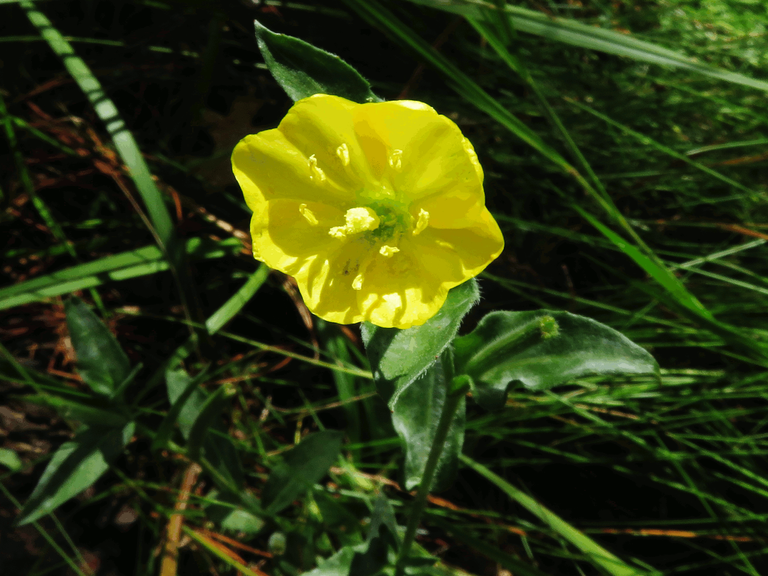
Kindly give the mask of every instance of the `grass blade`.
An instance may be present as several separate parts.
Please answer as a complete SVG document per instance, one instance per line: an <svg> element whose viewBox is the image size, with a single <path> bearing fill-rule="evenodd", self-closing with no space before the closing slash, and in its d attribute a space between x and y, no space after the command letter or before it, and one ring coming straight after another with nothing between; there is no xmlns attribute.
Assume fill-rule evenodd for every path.
<svg viewBox="0 0 768 576"><path fill-rule="evenodd" d="M507 4L504 9L513 27L517 30L567 44L663 66L667 66L758 89L764 91L768 91L768 82L700 63L685 55L649 42L639 40L630 35L593 26L569 19L555 17L539 12ZM497 5L479 0L466 0L460 3L431 0L408 0L414 3L477 19L486 19L486 10L498 11Z"/></svg>
<svg viewBox="0 0 768 576"><path fill-rule="evenodd" d="M46 16L36 8L33 2L26 0L18 2L31 23L35 26L54 52L62 59L64 65L90 102L112 138L118 153L127 167L139 193L146 206L152 225L154 234L161 248L169 254L173 255L176 248L176 241L171 216L164 203L162 195L154 182L136 141L126 126L116 106L107 95L98 80L84 61L77 55L72 47Z"/></svg>
<svg viewBox="0 0 768 576"><path fill-rule="evenodd" d="M630 566L603 548L587 536L569 524L526 494L511 485L502 478L481 464L462 454L460 458L462 462L480 474L499 488L511 499L522 506L569 542L587 555L593 563L597 564L613 576L647 576L647 572Z"/></svg>

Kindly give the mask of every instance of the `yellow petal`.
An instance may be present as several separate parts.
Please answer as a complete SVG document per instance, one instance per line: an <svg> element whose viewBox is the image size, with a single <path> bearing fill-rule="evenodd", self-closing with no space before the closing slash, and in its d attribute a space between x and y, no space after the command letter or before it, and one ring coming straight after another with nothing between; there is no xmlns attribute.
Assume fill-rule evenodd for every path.
<svg viewBox="0 0 768 576"><path fill-rule="evenodd" d="M329 236L328 229L335 223L343 219L343 211L324 203L279 199L264 203L264 208L254 212L251 222L251 231L254 257L264 262L270 267L294 276L304 266L319 252L330 252L338 248L338 241ZM303 215L307 213L311 214L311 220Z"/></svg>
<svg viewBox="0 0 768 576"><path fill-rule="evenodd" d="M350 240L336 245L335 249L326 250L319 253L294 275L305 303L314 314L328 321L345 324L360 322L366 319L360 309L358 302L358 293L353 287L354 280L370 257L370 249L366 242L358 240Z"/></svg>
<svg viewBox="0 0 768 576"><path fill-rule="evenodd" d="M379 256L372 259L365 269L361 288L357 295L361 312L367 320L378 326L399 328L403 329L422 324L437 313L447 297L448 289L439 278L433 276L421 267L419 259L412 251L402 249L390 258Z"/></svg>
<svg viewBox="0 0 768 576"><path fill-rule="evenodd" d="M293 199L309 202L323 201L333 205L342 206L354 200L355 196L354 192L336 183L330 170L316 157L312 159L289 142L280 130L274 129L247 136L235 147L232 157L233 172L241 187L247 204L251 210L255 212L263 209L264 202L274 199ZM324 177L317 177L322 173Z"/></svg>
<svg viewBox="0 0 768 576"><path fill-rule="evenodd" d="M293 276L310 311L331 322L350 323L366 320L383 327L406 328L424 323L443 306L449 289L480 273L503 249L504 241L498 226L484 205L483 173L471 144L452 121L423 103L402 101L360 105L335 96L318 95L296 102L278 127L243 139L233 151L233 169L253 214L251 226L254 256L270 266Z"/></svg>
<svg viewBox="0 0 768 576"><path fill-rule="evenodd" d="M442 279L451 288L477 275L489 265L502 251L504 247L503 236L495 221L484 207L481 216L473 226L457 229L449 229L427 228L423 233L407 240L414 247L412 252L418 256L420 265L427 275Z"/></svg>
<svg viewBox="0 0 768 576"><path fill-rule="evenodd" d="M331 179L339 186L355 192L371 184L373 180L368 164L354 132L353 113L360 105L340 97L323 94L320 94L297 101L277 128L294 147L308 157L314 154L318 164Z"/></svg>
<svg viewBox="0 0 768 576"><path fill-rule="evenodd" d="M408 101L394 101L371 105L358 106L354 109L355 125L359 141L367 157L375 178L390 185L398 193L413 201L430 195L442 193L446 188L462 187L472 192L480 203L484 202L482 187L483 175L472 146L454 122L423 103Z"/></svg>

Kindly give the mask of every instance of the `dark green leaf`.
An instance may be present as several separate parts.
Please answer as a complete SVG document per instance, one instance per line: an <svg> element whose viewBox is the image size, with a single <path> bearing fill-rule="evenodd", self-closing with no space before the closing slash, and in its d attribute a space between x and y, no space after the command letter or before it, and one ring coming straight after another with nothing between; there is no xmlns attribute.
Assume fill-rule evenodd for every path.
<svg viewBox="0 0 768 576"><path fill-rule="evenodd" d="M435 436L445 400L447 388L451 380L452 368L444 366L444 354L422 377L415 380L400 396L395 406L392 417L394 426L405 447L406 458L404 476L406 489L411 490L421 483L422 477ZM458 466L458 457L463 447L465 422L465 398L462 396L441 455L432 485L431 491L440 491L452 485Z"/></svg>
<svg viewBox="0 0 768 576"><path fill-rule="evenodd" d="M307 573L307 576L377 576L382 574L382 569L395 559L394 553L398 547L397 526L392 506L384 495L380 494L376 500L367 538L364 543L343 547L330 558L321 563L319 567Z"/></svg>
<svg viewBox="0 0 768 576"><path fill-rule="evenodd" d="M232 441L226 433L222 422L214 420L210 426L210 433L205 436L202 446L202 455L222 477L214 479L222 490L228 490L233 488L241 489L244 481L242 466L236 449ZM179 409L178 416L179 427L185 439L189 439L195 424L205 407L210 395L199 386L190 384L190 377L183 371L170 370L166 374L166 382L169 401L174 405L180 400L182 395L187 391L188 398Z"/></svg>
<svg viewBox="0 0 768 576"><path fill-rule="evenodd" d="M219 420L224 408L229 402L235 391L224 386L220 386L214 393L208 396L201 409L190 430L187 445L190 458L194 460L199 459L204 441Z"/></svg>
<svg viewBox="0 0 768 576"><path fill-rule="evenodd" d="M206 513L207 517L218 524L224 529L242 532L249 534L256 534L261 530L265 523L261 518L257 516L247 509L243 509L241 498L232 494L220 494L215 490L208 494L208 498L217 500L216 504L209 504L206 508Z"/></svg>
<svg viewBox="0 0 768 576"><path fill-rule="evenodd" d="M365 322L360 328L379 394L387 401L389 408L393 410L399 396L412 382L429 368L455 337L463 317L475 304L480 298L476 280L472 279L451 290L445 303L438 313L424 324L407 329L381 328Z"/></svg>
<svg viewBox="0 0 768 576"><path fill-rule="evenodd" d="M370 541L376 538L387 537L393 550L399 549L400 541L397 528L397 524L393 507L383 492L380 492L376 498L373 515L370 522L367 540Z"/></svg>
<svg viewBox="0 0 768 576"><path fill-rule="evenodd" d="M125 391L135 379L143 367L143 363L139 362L129 373L123 381L122 383L118 385L110 396L110 401L115 400L119 400L123 398Z"/></svg>
<svg viewBox="0 0 768 576"><path fill-rule="evenodd" d="M25 401L55 409L62 418L81 422L89 426L96 426L112 428L122 428L127 422L129 418L108 405L106 402L88 399L78 400L51 395L32 395L23 397Z"/></svg>
<svg viewBox="0 0 768 576"><path fill-rule="evenodd" d="M501 408L504 404L508 385L515 380L532 389L546 389L573 379L590 375L633 374L659 374L658 364L648 352L611 328L588 318L558 311L539 310L524 312L493 312L484 317L473 332L455 340L455 362L457 374L468 374L474 382L474 399L487 408Z"/></svg>
<svg viewBox="0 0 768 576"><path fill-rule="evenodd" d="M382 558L379 550L378 541L371 542L367 541L354 546L346 546L342 548L335 554L323 562L315 569L304 574L306 576L379 576L387 563L386 555Z"/></svg>
<svg viewBox="0 0 768 576"><path fill-rule="evenodd" d="M174 427L187 401L207 375L207 370L203 370L198 376L193 379L188 376L187 373L181 370L171 370L166 373L166 380L173 380L173 384L168 384L169 397L170 396L180 390L179 394L173 402L171 408L166 415L158 430L152 443L152 449L156 450L164 448L171 437ZM184 428L184 436L188 438L194 419L189 419L189 425Z"/></svg>
<svg viewBox="0 0 768 576"><path fill-rule="evenodd" d="M327 430L308 435L296 446L283 455L283 461L273 469L262 492L262 504L268 513L274 514L280 512L308 490L324 476L335 461L341 449L343 433L336 431Z"/></svg>
<svg viewBox="0 0 768 576"><path fill-rule="evenodd" d="M72 297L65 304L66 320L72 342L77 358L78 372L93 391L109 397L130 373L130 365L126 355L110 331L88 307L78 298Z"/></svg>
<svg viewBox="0 0 768 576"><path fill-rule="evenodd" d="M73 440L62 445L53 456L31 496L24 506L17 521L17 525L27 524L53 511L62 503L78 494L93 484L109 467L111 463L118 457L133 435L136 424L130 422L121 429L97 427L82 429Z"/></svg>
<svg viewBox="0 0 768 576"><path fill-rule="evenodd" d="M338 57L297 38L272 32L258 22L254 21L259 48L270 71L275 79L283 88L291 99L295 101L320 93L340 96L352 101L360 103L381 101L371 91L369 83L352 67Z"/></svg>

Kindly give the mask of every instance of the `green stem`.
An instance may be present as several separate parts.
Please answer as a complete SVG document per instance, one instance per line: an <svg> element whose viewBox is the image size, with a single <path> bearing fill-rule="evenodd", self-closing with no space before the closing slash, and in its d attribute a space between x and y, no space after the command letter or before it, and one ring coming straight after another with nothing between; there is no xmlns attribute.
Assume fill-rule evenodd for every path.
<svg viewBox="0 0 768 576"><path fill-rule="evenodd" d="M444 383L446 387L446 396L439 421L419 488L411 508L405 533L396 564L395 576L403 576L405 568L405 563L414 540L419 523L425 507L440 456L442 452L454 417L462 399L466 393L468 387L462 386L457 391L452 381L448 380Z"/></svg>

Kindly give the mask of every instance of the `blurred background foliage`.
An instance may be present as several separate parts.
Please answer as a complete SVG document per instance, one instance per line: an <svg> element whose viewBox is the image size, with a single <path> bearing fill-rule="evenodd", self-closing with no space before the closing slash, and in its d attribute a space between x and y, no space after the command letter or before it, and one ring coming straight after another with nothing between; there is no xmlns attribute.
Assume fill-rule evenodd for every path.
<svg viewBox="0 0 768 576"><path fill-rule="evenodd" d="M485 171L487 203L504 230L507 248L480 278L483 301L464 324L467 331L488 310L562 309L606 322L652 352L663 368L663 385L644 379L587 379L544 394L514 388L504 411L488 413L469 403L464 465L454 486L431 501L417 543L440 559L439 574L620 574L582 553L562 526L545 522L509 496L513 485L643 573L702 575L768 574L768 477L767 346L768 293L767 114L765 108L768 6L761 0L515 0L324 1L98 0L0 1L0 23L0 251L0 572L31 574L236 574L299 574L342 545L362 541L379 492L399 511L410 498L399 486L402 455L384 404L374 393L357 328L325 324L307 313L290 278L258 269L249 252L248 211L228 166L231 149L242 136L275 126L292 104L267 72L254 38L252 19L339 55L362 73L381 97L420 99L456 121L474 145ZM28 397L83 390L64 321L63 301L73 292L88 302L112 330L146 385L136 403L149 428L157 427L169 410L165 390L150 378L194 332L198 337L183 365L210 392L231 386L223 421L244 466L247 491L258 496L282 453L310 431L343 430L343 453L321 481L266 524L247 514L235 522L204 471L171 449L152 452L148 437L138 434L107 473L92 487L34 525L11 525L53 453L79 424ZM559 34L523 32L524 19L559 27ZM663 49L677 52L689 67L659 64ZM224 306L222 331L199 328ZM570 25L584 25L582 46L566 41ZM634 55L616 55L629 40L643 41ZM476 461L496 473L496 481L477 473ZM173 571L162 562L165 549L176 561ZM246 283L247 299L229 300Z"/></svg>

